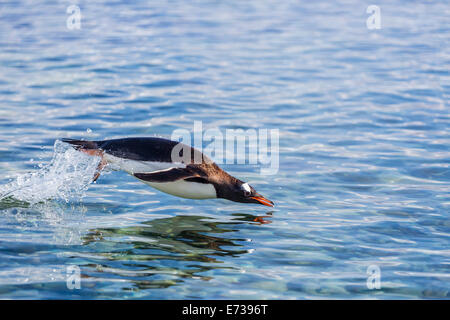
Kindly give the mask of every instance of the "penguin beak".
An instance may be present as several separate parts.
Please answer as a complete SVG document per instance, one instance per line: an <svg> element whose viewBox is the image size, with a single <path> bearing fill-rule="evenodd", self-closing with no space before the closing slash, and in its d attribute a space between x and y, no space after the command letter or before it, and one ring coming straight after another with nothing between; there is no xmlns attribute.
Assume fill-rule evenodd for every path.
<svg viewBox="0 0 450 320"><path fill-rule="evenodd" d="M250 198L253 199L257 201L261 204L266 206L273 207L274 205L275 204L271 201L267 199L260 195L253 197Z"/></svg>

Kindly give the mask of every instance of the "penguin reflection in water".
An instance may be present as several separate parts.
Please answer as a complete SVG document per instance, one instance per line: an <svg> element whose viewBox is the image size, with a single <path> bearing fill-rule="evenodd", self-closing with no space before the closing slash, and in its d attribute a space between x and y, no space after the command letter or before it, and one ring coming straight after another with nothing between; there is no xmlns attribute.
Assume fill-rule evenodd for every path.
<svg viewBox="0 0 450 320"><path fill-rule="evenodd" d="M154 188L166 193L180 197L192 199L199 199L222 198L241 203L255 203L273 207L274 203L256 192L252 186L232 176L223 170L205 155L195 149L181 143L161 138L150 137L146 138L128 138L98 141L90 141L70 139L62 139L62 141L73 145L76 149L89 155L102 157L94 181L98 178L102 169L106 164L112 164L118 167Z"/></svg>

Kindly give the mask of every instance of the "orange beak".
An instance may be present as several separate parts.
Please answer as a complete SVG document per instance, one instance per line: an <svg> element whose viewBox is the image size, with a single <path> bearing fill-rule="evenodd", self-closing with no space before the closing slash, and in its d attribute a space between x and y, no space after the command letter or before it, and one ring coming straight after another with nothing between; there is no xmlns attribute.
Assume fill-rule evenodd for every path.
<svg viewBox="0 0 450 320"><path fill-rule="evenodd" d="M258 196L256 197L252 197L250 198L256 200L260 203L266 206L273 207L274 205L275 204L271 201L267 199L262 196Z"/></svg>

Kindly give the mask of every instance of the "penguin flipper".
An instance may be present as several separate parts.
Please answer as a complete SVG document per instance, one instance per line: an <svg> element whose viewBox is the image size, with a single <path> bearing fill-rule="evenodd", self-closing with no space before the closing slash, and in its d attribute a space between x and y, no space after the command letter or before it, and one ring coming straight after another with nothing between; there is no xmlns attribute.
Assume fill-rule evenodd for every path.
<svg viewBox="0 0 450 320"><path fill-rule="evenodd" d="M199 177L198 174L193 173L192 171L185 168L173 168L164 170L146 173L134 173L133 175L137 178L144 181L151 182L155 182L160 183L177 181L178 180L190 178Z"/></svg>

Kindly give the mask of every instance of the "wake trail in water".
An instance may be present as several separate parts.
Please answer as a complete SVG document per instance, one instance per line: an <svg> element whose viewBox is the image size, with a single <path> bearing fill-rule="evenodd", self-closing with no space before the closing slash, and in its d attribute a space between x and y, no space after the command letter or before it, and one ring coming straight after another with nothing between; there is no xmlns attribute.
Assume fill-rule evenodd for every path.
<svg viewBox="0 0 450 320"><path fill-rule="evenodd" d="M92 181L98 165L100 161L99 157L90 156L77 151L67 144L57 140L54 145L54 152L53 157L50 163L42 167L37 171L19 175L16 179L7 184L0 186L0 201L11 198L31 204L34 204L52 199L63 200L67 202L74 199L81 200Z"/></svg>

